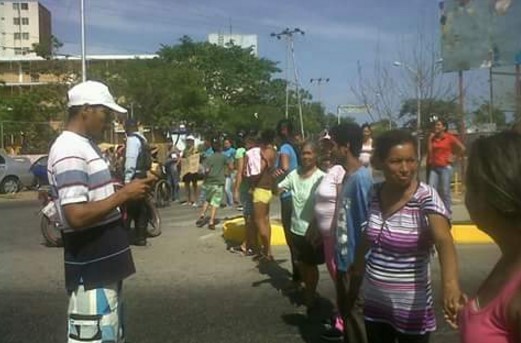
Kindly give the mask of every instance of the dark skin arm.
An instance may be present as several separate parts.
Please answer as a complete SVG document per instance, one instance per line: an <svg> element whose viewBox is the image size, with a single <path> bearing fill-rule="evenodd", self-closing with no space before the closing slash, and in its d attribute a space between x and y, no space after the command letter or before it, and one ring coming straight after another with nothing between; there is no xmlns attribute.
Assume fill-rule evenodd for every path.
<svg viewBox="0 0 521 343"><path fill-rule="evenodd" d="M349 272L351 279L351 286L348 293L347 298L347 313L350 313L355 303L359 293L365 271L366 256L371 246L371 244L364 231L361 236L359 244L357 248L354 261L351 267Z"/></svg>
<svg viewBox="0 0 521 343"><path fill-rule="evenodd" d="M465 302L465 296L461 293L459 285L458 262L456 251L453 239L451 234L448 220L444 217L438 214L428 214L428 217L436 248L438 252L442 278L443 300L443 307L446 320L453 328L457 328L457 316L458 312Z"/></svg>
<svg viewBox="0 0 521 343"><path fill-rule="evenodd" d="M245 158L241 158L236 160L236 165L237 173L234 186L234 201L238 203L240 199L239 198L239 189L241 184L243 180L243 175L245 164Z"/></svg>
<svg viewBox="0 0 521 343"><path fill-rule="evenodd" d="M280 167L274 172L274 176L277 177L283 176L284 174L288 172L290 165L290 156L286 154L280 154Z"/></svg>
<svg viewBox="0 0 521 343"><path fill-rule="evenodd" d="M106 199L99 201L65 205L63 209L67 221L73 230L80 229L94 225L105 217L112 211L126 202L130 200L136 200L143 199L149 191L151 185L158 179L152 175L145 179L135 180L128 184L118 191Z"/></svg>

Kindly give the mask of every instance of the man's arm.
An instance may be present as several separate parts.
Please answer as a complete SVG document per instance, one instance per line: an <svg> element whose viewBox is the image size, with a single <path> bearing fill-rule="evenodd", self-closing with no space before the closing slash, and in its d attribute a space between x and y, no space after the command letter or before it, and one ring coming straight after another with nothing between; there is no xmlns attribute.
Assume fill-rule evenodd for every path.
<svg viewBox="0 0 521 343"><path fill-rule="evenodd" d="M73 203L64 205L63 208L65 217L69 226L73 229L80 229L94 225L100 221L112 211L129 200L135 200L144 198L149 190L152 183L155 182L156 178L151 176L146 179L135 180L123 187L123 188L104 200L93 202Z"/></svg>
<svg viewBox="0 0 521 343"><path fill-rule="evenodd" d="M137 166L137 162L141 146L141 143L138 138L130 135L127 139L126 153L125 158L125 164L124 181L127 185L134 177L136 172Z"/></svg>

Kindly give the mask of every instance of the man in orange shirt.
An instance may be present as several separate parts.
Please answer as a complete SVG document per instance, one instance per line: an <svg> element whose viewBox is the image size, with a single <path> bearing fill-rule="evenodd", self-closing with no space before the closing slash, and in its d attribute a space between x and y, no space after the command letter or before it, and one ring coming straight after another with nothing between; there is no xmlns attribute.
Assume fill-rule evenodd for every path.
<svg viewBox="0 0 521 343"><path fill-rule="evenodd" d="M451 213L451 192L452 164L454 161L454 150L461 156L465 153L465 148L458 138L447 132L447 123L439 118L435 123L434 130L429 139L428 144L428 152L429 156L428 161L430 171L429 174L429 185L436 189L442 198L447 210Z"/></svg>

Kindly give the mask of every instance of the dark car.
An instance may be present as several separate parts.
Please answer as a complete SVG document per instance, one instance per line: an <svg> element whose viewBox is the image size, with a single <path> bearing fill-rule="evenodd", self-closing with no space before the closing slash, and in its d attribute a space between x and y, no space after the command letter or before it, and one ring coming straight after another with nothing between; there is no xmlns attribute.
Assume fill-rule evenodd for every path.
<svg viewBox="0 0 521 343"><path fill-rule="evenodd" d="M38 187L45 186L49 185L48 175L47 174L47 170L48 156L42 156L34 162L30 169L34 176L35 180L35 186Z"/></svg>

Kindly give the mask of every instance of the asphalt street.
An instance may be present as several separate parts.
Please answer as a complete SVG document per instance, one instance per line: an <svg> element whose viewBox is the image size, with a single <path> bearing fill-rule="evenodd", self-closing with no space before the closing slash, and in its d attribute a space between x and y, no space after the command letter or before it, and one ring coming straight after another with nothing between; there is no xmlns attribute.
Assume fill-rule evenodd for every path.
<svg viewBox="0 0 521 343"><path fill-rule="evenodd" d="M304 308L296 305L297 298L282 291L288 282L288 252L286 247L277 247L274 252L277 264L267 268L260 268L250 259L228 253L219 228L215 232L194 228L197 210L177 204L161 211L163 222L163 234L145 248L134 248L133 253L138 272L125 283L125 293L128 341L132 343L161 342L216 342L257 342L261 343L280 342L320 342L320 318L308 318ZM65 315L67 307L67 297L64 289L62 255L61 249L44 247L39 230L38 204L31 202L2 202L0 208L0 343L21 342L55 343L65 341ZM493 245L458 246L463 289L471 295L493 265L499 254ZM319 287L324 315L332 308L333 287L325 268L321 266L321 279ZM438 331L430 342L447 343L458 342L457 333L447 327L440 318ZM439 285L438 263L434 261L433 268L434 285ZM239 215L236 210L223 210L221 217ZM434 290L439 296L439 286Z"/></svg>

